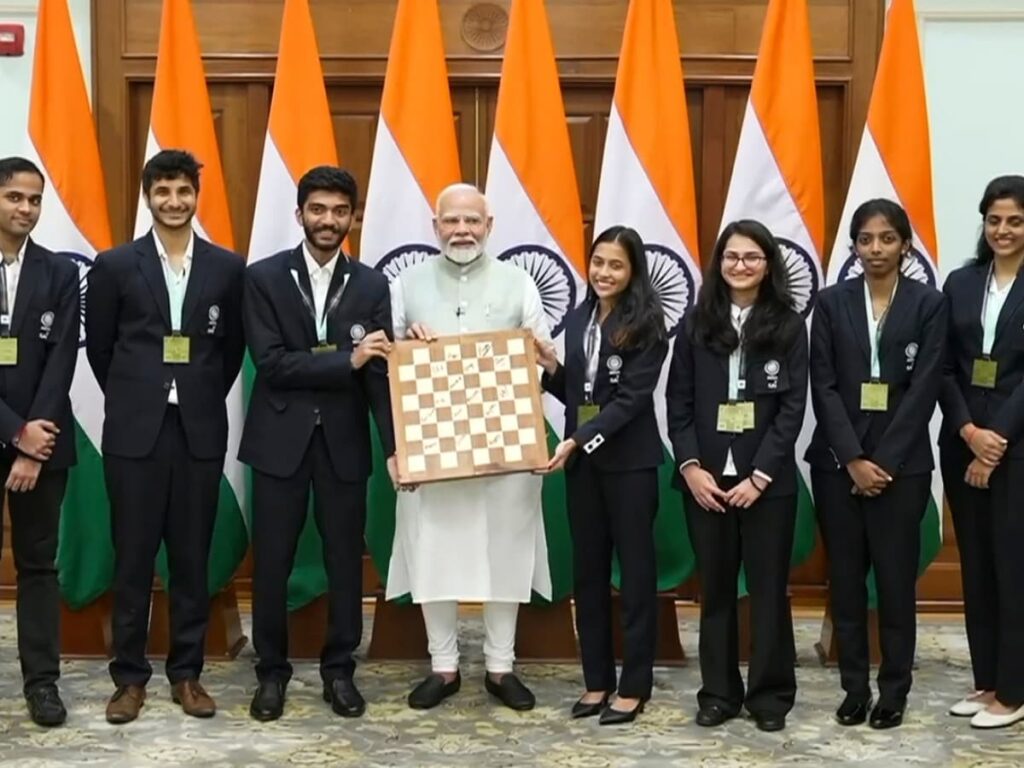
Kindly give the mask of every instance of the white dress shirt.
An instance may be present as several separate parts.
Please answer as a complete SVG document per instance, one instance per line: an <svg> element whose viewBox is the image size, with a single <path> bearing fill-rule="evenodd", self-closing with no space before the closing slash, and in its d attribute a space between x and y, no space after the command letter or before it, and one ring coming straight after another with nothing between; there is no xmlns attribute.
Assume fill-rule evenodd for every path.
<svg viewBox="0 0 1024 768"><path fill-rule="evenodd" d="M316 315L315 324L317 328L319 342L326 342L326 319L324 315L325 309L328 299L328 293L333 275L338 263L340 251L336 252L328 262L322 266L312 257L307 243L303 240L303 254L313 294L312 298Z"/></svg>
<svg viewBox="0 0 1024 768"><path fill-rule="evenodd" d="M13 316L18 284L20 276L20 271L23 264L28 242L27 236L22 245L12 261L8 262L4 258L6 273L6 282L7 304L9 317L8 320L8 327Z"/></svg>
<svg viewBox="0 0 1024 768"><path fill-rule="evenodd" d="M729 386L728 396L730 400L735 400L738 396L740 378L745 376L745 372L740 370L742 359L743 336L742 329L749 316L752 305L744 308L732 304L730 308L730 317L732 325L739 338L740 342L730 355L728 363L729 371ZM727 453L726 463L723 473L723 477L733 477L738 474L730 447ZM744 396L746 399L746 390L744 386Z"/></svg>
<svg viewBox="0 0 1024 768"><path fill-rule="evenodd" d="M166 249L154 229L153 236L157 252L160 259L163 274L167 288L172 327L173 331L181 331L182 309L190 272L194 245L194 232L190 236L185 251L181 273L176 273L171 266ZM176 380L172 378L171 386L168 395L168 404L178 405L178 395L176 387Z"/></svg>

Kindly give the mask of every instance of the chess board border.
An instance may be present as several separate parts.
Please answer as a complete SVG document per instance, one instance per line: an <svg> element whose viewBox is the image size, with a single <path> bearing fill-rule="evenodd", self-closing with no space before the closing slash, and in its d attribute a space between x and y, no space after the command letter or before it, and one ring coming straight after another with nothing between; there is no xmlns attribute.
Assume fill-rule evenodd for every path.
<svg viewBox="0 0 1024 768"><path fill-rule="evenodd" d="M513 329L441 336L430 342L419 340L401 340L394 342L388 358L389 384L399 480L403 484L422 484L526 472L544 468L549 460L547 437L547 425L543 405L533 333L526 329ZM401 406L402 398L401 384L398 374L400 352L437 345L488 342L494 344L503 343L516 338L523 339L528 362L526 368L529 380L533 425L538 437L539 457L534 464L524 460L516 463L513 469L500 465L478 471L470 475L458 474L459 470L443 470L441 477L408 472L408 447L405 435L405 416Z"/></svg>

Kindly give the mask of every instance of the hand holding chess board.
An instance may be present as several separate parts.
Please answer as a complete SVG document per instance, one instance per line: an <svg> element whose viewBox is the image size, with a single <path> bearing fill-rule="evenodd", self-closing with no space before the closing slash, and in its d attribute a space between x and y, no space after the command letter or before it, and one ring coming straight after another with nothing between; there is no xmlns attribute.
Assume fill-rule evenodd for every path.
<svg viewBox="0 0 1024 768"><path fill-rule="evenodd" d="M548 461L545 420L542 406L533 338L528 330L514 330L441 337L431 342L414 340L394 342L389 359L389 376L400 483L411 484L544 469Z"/></svg>

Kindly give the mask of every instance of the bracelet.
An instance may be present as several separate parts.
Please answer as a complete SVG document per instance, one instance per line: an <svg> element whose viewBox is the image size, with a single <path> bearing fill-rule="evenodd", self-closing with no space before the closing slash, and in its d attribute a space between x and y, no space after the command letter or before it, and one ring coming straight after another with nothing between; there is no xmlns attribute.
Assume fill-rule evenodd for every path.
<svg viewBox="0 0 1024 768"><path fill-rule="evenodd" d="M755 480L756 475L752 473L748 478L751 484L759 493L763 493L767 488L767 483L763 486L759 486Z"/></svg>

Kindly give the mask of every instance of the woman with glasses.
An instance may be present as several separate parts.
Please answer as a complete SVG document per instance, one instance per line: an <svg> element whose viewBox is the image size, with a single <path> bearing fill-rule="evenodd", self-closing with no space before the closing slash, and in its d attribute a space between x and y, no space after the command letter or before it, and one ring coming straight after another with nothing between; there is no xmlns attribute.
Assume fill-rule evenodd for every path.
<svg viewBox="0 0 1024 768"><path fill-rule="evenodd" d="M940 387L948 308L943 294L926 284L900 275L912 246L912 231L906 212L893 201L878 199L864 203L853 213L849 232L863 275L828 287L818 294L812 321L810 366L811 390L816 427L805 458L810 464L816 510L829 562L830 603L837 641L841 684L846 696L835 714L838 723L849 726L869 721L874 729L900 726L910 688L916 637L915 587L919 558L920 525L930 496L933 455L929 429ZM881 664L878 673L879 700L873 710L869 676L868 597L865 579L873 568L878 597Z"/></svg>
<svg viewBox="0 0 1024 768"><path fill-rule="evenodd" d="M547 470L565 467L568 512L572 536L576 616L586 691L572 709L572 718L599 715L600 725L632 723L652 693L656 627L656 573L653 525L659 502L657 468L663 463L663 449L656 421L653 394L668 348L662 310L649 276L643 244L636 230L616 225L597 236L588 258L587 299L566 318L564 365L558 362L553 346L537 342L538 362L544 368L543 387L565 404L565 439L557 447ZM620 563L624 652L622 672L617 682L612 640L611 581L613 548Z"/></svg>
<svg viewBox="0 0 1024 768"><path fill-rule="evenodd" d="M699 652L702 679L697 724L708 727L720 725L746 707L762 731L781 731L796 696L795 651L791 616L786 592L795 521L797 481L794 446L803 421L807 386L807 340L803 320L792 308L785 263L774 238L759 221L741 220L727 225L718 239L695 307L687 312L675 343L667 390L668 428L702 587ZM751 605L753 649L746 692L738 669L737 587L741 564L745 570Z"/></svg>

